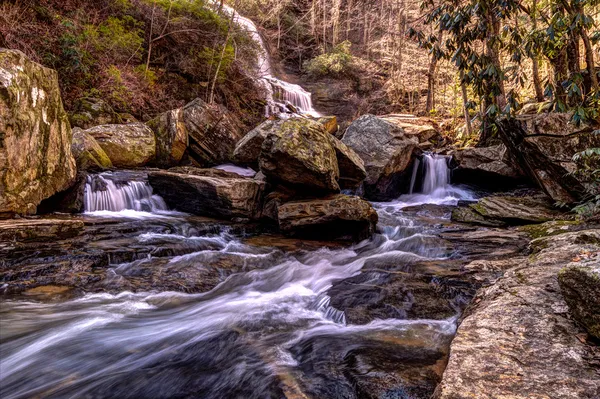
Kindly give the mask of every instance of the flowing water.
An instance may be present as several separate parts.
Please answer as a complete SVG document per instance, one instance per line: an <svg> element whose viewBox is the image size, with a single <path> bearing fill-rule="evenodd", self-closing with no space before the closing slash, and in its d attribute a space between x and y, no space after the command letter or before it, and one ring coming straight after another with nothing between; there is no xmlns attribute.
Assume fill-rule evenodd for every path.
<svg viewBox="0 0 600 399"><path fill-rule="evenodd" d="M375 205L380 215L379 233L371 239L348 247L337 244L300 245L294 250L282 249L276 242L237 233L230 228L203 231L192 227L186 215L166 212L163 202L143 180L123 181L118 174L102 174L89 179L86 194L86 208L93 218L110 215L124 219L115 226L129 226L127 220L142 217L145 223L123 245L132 248L152 247L152 252L126 262L112 260L100 284L106 292L89 293L72 299L41 301L21 297L2 301L0 337L0 398L54 397L59 398L169 398L277 398L284 397L339 398L370 397L379 391L381 397L420 398L429 395L439 378L463 299L459 293L443 298L445 313L431 313L431 318L410 316L418 302L417 291L407 291L398 304L387 299L378 305L371 291L352 291L390 283L390 276L402 278L402 287L414 276L415 264L443 261L458 255L436 236L436 228L405 214L401 209L410 199ZM426 155L422 192L417 200L437 203L454 195L440 158ZM197 293L177 292L179 285L197 288ZM156 231L153 223L175 227ZM438 282L430 277L427 290Z"/></svg>
<svg viewBox="0 0 600 399"><path fill-rule="evenodd" d="M311 97L311 93L305 90L299 85L284 81L274 76L273 70L266 45L259 32L257 27L252 20L242 16L229 6L223 4L223 8L229 15L234 14L234 21L248 32L253 40L259 45L258 58L258 65L259 81L265 89L267 96L267 103L265 111L266 117L273 115L284 118L294 114L314 116L321 116L314 108Z"/></svg>

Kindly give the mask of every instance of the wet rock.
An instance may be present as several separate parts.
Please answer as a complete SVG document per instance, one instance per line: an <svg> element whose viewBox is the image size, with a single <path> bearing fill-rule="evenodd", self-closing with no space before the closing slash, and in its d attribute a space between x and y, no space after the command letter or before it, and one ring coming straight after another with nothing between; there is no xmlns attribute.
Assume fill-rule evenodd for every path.
<svg viewBox="0 0 600 399"><path fill-rule="evenodd" d="M208 104L200 99L196 99L183 107L183 124L187 133L189 146L188 150L191 161L197 166L203 167L214 166L230 162L236 144L243 136L240 122L236 120L234 116L221 106ZM184 137L181 133L176 137Z"/></svg>
<svg viewBox="0 0 600 399"><path fill-rule="evenodd" d="M339 175L339 170L335 151L331 144L331 136L326 133L321 125L311 120L299 118L292 118L287 120L280 126L278 134L267 135L263 142L259 159L260 170L270 181L294 187L299 187L316 192L338 192L340 188L338 183Z"/></svg>
<svg viewBox="0 0 600 399"><path fill-rule="evenodd" d="M588 264L568 266L561 270L558 275L558 280L562 293L567 304L576 321L582 325L593 337L600 339L600 255L588 254L590 258ZM579 257L585 257L585 254L580 254Z"/></svg>
<svg viewBox="0 0 600 399"><path fill-rule="evenodd" d="M7 245L11 245L10 242L39 241L51 240L67 238L77 236L82 230L85 224L80 220L42 219L14 219L10 220L0 220L0 240Z"/></svg>
<svg viewBox="0 0 600 399"><path fill-rule="evenodd" d="M572 158L575 153L594 147L600 147L600 136L593 134L594 127L590 126L577 127L570 123L571 114L561 113L551 113L535 115L522 115L514 119L502 121L499 125L499 136L508 149L512 164L517 165L555 201L566 203L572 203L582 199L585 195L584 181L569 172L575 171L576 165Z"/></svg>
<svg viewBox="0 0 600 399"><path fill-rule="evenodd" d="M120 167L124 168L145 166L154 160L156 152L156 144L153 131L143 123L131 123L133 124L111 125L100 125L83 131L93 137L108 156L115 167Z"/></svg>
<svg viewBox="0 0 600 399"><path fill-rule="evenodd" d="M534 253L525 260L519 257L494 285L480 290L465 313L451 346L449 361L442 380L436 391L435 398L494 398L505 397L518 398L547 397L551 392L552 398L595 398L600 390L597 366L592 363L597 351L594 347L581 342L577 337L578 329L568 318L567 307L561 294L556 276L564 266L583 253L599 253L600 230L588 230L562 234L534 240L531 246Z"/></svg>
<svg viewBox="0 0 600 399"><path fill-rule="evenodd" d="M549 198L542 196L528 196L522 197L500 196L493 196L483 198L476 203L468 205L467 208L457 208L452 213L452 221L484 225L485 226L495 226L518 225L534 223L540 223L552 220L559 219L568 218L568 216L558 211L552 207L552 202Z"/></svg>
<svg viewBox="0 0 600 399"><path fill-rule="evenodd" d="M358 197L339 194L320 199L295 201L286 203L278 207L278 213L279 227L284 234L314 238L359 240L370 236L374 231L378 218L377 214L370 204Z"/></svg>
<svg viewBox="0 0 600 399"><path fill-rule="evenodd" d="M174 110L168 111L146 123L154 132L156 140L156 164L161 167L166 167L178 165L185 156L188 146L188 136L186 127L184 121L184 114L183 109L179 108Z"/></svg>
<svg viewBox="0 0 600 399"><path fill-rule="evenodd" d="M179 169L172 171L160 171L148 173L148 179L155 193L162 196L168 205L172 208L198 215L212 216L226 219L239 218L258 219L260 215L265 184L253 179L241 177L234 173L212 169L206 170L189 168L187 173L178 173Z"/></svg>
<svg viewBox="0 0 600 399"><path fill-rule="evenodd" d="M340 174L339 183L341 189L357 189L367 176L363 160L353 150L341 141L330 135L330 140L332 145L335 150Z"/></svg>
<svg viewBox="0 0 600 399"><path fill-rule="evenodd" d="M459 253L466 259L495 260L524 255L530 238L528 234L524 232L512 229L505 229L489 227L485 228L455 229L440 233L440 237L450 242Z"/></svg>
<svg viewBox="0 0 600 399"><path fill-rule="evenodd" d="M342 142L355 151L363 161L367 174L364 184L366 198L379 201L395 198L400 194L402 183L410 179L405 172L410 163L414 149L418 143L418 138L406 135L402 129L384 120L372 115L363 115L350 125L342 138Z"/></svg>
<svg viewBox="0 0 600 399"><path fill-rule="evenodd" d="M76 127L73 131L72 153L76 160L78 170L100 170L112 168L114 166L106 153L94 138L88 133Z"/></svg>
<svg viewBox="0 0 600 399"><path fill-rule="evenodd" d="M77 127L83 129L87 129L98 125L127 123L128 121L123 120L120 115L115 112L110 105L103 100L98 98L86 97L79 99L74 102L72 112L69 113L69 119L72 127Z"/></svg>
<svg viewBox="0 0 600 399"><path fill-rule="evenodd" d="M78 172L77 176L73 185L66 190L57 193L41 202L37 210L37 214L47 214L56 212L76 214L84 212L84 204L85 188L88 177L87 172Z"/></svg>
<svg viewBox="0 0 600 399"><path fill-rule="evenodd" d="M0 166L0 215L27 214L34 213L38 204L55 193L65 189L73 182L76 172L76 164L71 152L72 134L67 115L63 108L56 71L44 67L28 59L21 51L0 49Z"/></svg>
<svg viewBox="0 0 600 399"><path fill-rule="evenodd" d="M454 161L458 164L452 173L452 181L455 183L465 183L472 184L494 190L501 190L516 185L525 178L521 172L510 165L506 153L506 148L503 144L489 147L475 147L458 150L452 153Z"/></svg>
<svg viewBox="0 0 600 399"><path fill-rule="evenodd" d="M233 158L236 163L249 166L255 169L258 169L258 161L265 138L271 134L279 135L281 127L285 121L283 120L267 120L252 130L247 134L237 143L233 153Z"/></svg>

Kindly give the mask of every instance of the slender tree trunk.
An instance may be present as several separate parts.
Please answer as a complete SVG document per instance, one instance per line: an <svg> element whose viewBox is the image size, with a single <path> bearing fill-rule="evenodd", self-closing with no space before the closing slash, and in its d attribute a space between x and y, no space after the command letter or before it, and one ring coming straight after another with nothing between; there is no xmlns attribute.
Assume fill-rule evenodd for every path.
<svg viewBox="0 0 600 399"><path fill-rule="evenodd" d="M225 54L228 42L232 31L235 18L235 12L236 11L232 12L227 31L220 56L216 69L212 83L209 96L209 103L212 104L214 103L214 94L216 85ZM237 7L237 1L234 7L234 11Z"/></svg>
<svg viewBox="0 0 600 399"><path fill-rule="evenodd" d="M471 119L470 118L468 108L468 99L466 83L464 81L464 71L460 70L460 82L461 90L463 105L463 111L465 120L465 124L467 132L467 137L471 137L472 133Z"/></svg>
<svg viewBox="0 0 600 399"><path fill-rule="evenodd" d="M585 51L586 65L590 80L592 89L596 91L600 90L598 79L596 74L594 56L594 51L588 36L584 29L580 34L580 35L584 44Z"/></svg>
<svg viewBox="0 0 600 399"><path fill-rule="evenodd" d="M432 53L427 76L428 80L428 88L426 104L426 112L429 113L435 108L435 93L436 71L438 59L435 51L432 51ZM440 26L437 38L437 42L440 43L443 37L443 31Z"/></svg>
<svg viewBox="0 0 600 399"><path fill-rule="evenodd" d="M532 73L533 83L537 101L541 103L544 99L544 95L542 87L541 82L539 71L539 60L537 52L536 52L531 55L532 63ZM533 30L537 32L537 0L533 0L531 10L531 18L533 26Z"/></svg>
<svg viewBox="0 0 600 399"><path fill-rule="evenodd" d="M153 42L153 36L154 18L155 14L156 4L154 1L153 4L151 17L150 30L149 34L148 47L147 58L145 68L145 74L146 74L149 68L150 61L151 57Z"/></svg>

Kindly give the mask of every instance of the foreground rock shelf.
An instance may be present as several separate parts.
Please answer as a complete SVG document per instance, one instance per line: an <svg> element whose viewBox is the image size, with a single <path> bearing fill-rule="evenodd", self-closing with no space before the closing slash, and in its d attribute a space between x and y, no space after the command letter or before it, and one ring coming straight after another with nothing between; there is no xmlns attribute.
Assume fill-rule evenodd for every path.
<svg viewBox="0 0 600 399"><path fill-rule="evenodd" d="M503 264L504 274L493 286L480 290L466 311L451 346L450 359L442 380L434 397L440 399L469 398L596 398L600 391L600 369L597 364L600 357L599 347L580 341L581 331L570 319L567 307L557 283L557 275L565 265L569 268L600 262L600 230L586 230L537 239L531 242L530 247L533 253L527 258Z"/></svg>

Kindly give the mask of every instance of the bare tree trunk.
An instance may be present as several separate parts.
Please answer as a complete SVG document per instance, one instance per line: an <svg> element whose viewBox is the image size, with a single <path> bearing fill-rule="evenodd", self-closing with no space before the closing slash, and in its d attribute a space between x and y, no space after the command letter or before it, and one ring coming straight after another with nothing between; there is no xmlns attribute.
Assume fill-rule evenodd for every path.
<svg viewBox="0 0 600 399"><path fill-rule="evenodd" d="M216 85L222 64L225 54L228 42L231 35L231 31L232 31L235 18L235 12L236 11L232 12L227 31L220 56L216 69L212 83L209 96L209 103L212 104L214 103L214 93ZM234 11L237 7L237 1L234 6Z"/></svg>
<svg viewBox="0 0 600 399"><path fill-rule="evenodd" d="M149 67L152 50L153 40L153 34L154 20L156 5L156 4L153 0L153 4L151 17L150 30L149 34L148 47L147 58L145 68L145 72L146 74L149 68Z"/></svg>
<svg viewBox="0 0 600 399"><path fill-rule="evenodd" d="M463 111L465 120L465 124L467 132L467 137L471 137L472 133L472 127L468 109L468 99L466 83L464 81L464 71L460 70L460 83L462 96L463 106Z"/></svg>
<svg viewBox="0 0 600 399"><path fill-rule="evenodd" d="M542 88L540 76L539 71L539 61L537 53L531 54L532 64L532 73L533 83L537 101L540 102L544 100L544 96ZM533 30L536 31L537 29L537 0L533 0L531 8L531 18L533 26Z"/></svg>
<svg viewBox="0 0 600 399"><path fill-rule="evenodd" d="M435 51L432 51L432 53L427 76L428 80L428 88L426 104L426 112L429 113L435 108L435 91L436 71L438 59ZM443 31L440 26L437 39L438 43L440 43L443 37Z"/></svg>

